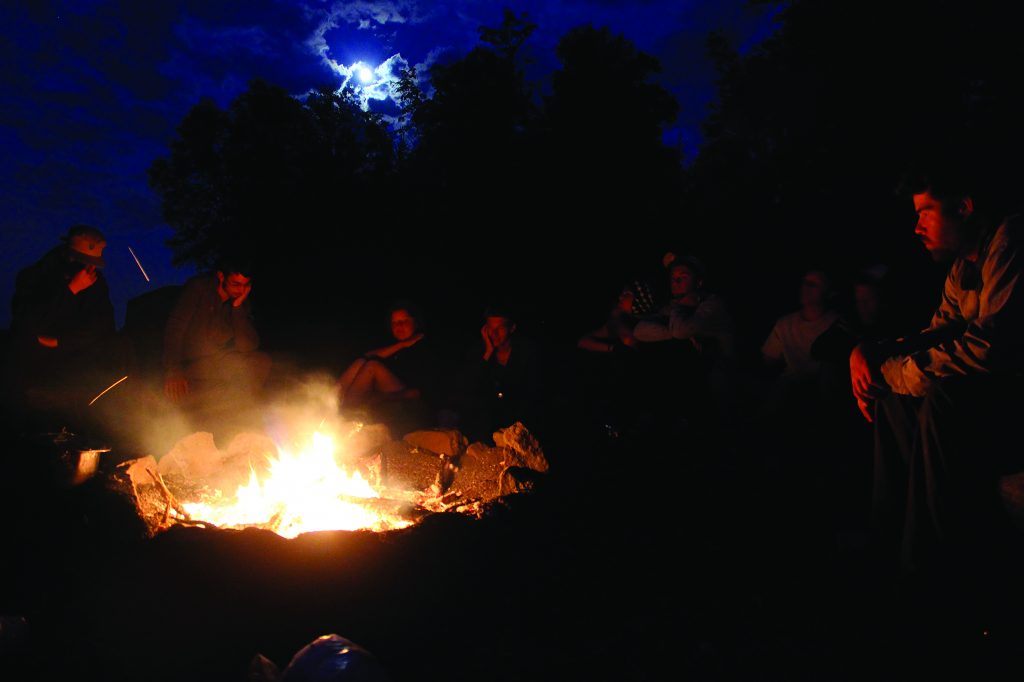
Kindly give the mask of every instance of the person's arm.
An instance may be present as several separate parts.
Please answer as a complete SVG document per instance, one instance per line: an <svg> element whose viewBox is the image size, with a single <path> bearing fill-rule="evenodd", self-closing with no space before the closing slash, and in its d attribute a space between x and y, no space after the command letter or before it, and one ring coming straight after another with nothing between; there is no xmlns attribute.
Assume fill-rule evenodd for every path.
<svg viewBox="0 0 1024 682"><path fill-rule="evenodd" d="M728 316L721 302L716 297L710 296L701 302L691 314L684 315L680 309L674 309L670 315L668 327L672 338L682 340L692 339L703 336L716 336L725 331L730 326Z"/></svg>
<svg viewBox="0 0 1024 682"><path fill-rule="evenodd" d="M424 338L424 333L418 333L406 340L397 342L380 348L368 351L363 357L368 358L374 357L383 359L387 358L401 350L412 346Z"/></svg>
<svg viewBox="0 0 1024 682"><path fill-rule="evenodd" d="M49 253L43 260L20 272L16 278L14 297L12 301L12 327L25 336L37 338L38 344L57 349L64 333L61 323L72 313L76 295L58 267L59 260Z"/></svg>
<svg viewBox="0 0 1024 682"><path fill-rule="evenodd" d="M761 352L763 359L770 365L778 365L784 362L783 344L781 336L781 328L782 320L778 320L775 324L762 345Z"/></svg>
<svg viewBox="0 0 1024 682"><path fill-rule="evenodd" d="M96 344L114 336L116 329L113 307L110 300L109 291L105 280L94 273L91 283L74 296L87 296L86 313L80 324L72 328L67 328L59 342L60 346L68 350L75 350Z"/></svg>
<svg viewBox="0 0 1024 682"><path fill-rule="evenodd" d="M578 348L589 351L605 353L614 351L614 341L611 337L607 324L599 328L580 338L577 344Z"/></svg>
<svg viewBox="0 0 1024 682"><path fill-rule="evenodd" d="M882 364L882 373L895 392L923 396L932 381L946 376L980 374L998 371L1019 360L1024 339L1024 294L1021 290L1021 270L1024 265L1015 233L1022 227L1015 221L999 228L990 245L981 267L982 288L978 297L978 316L967 323L959 313L965 293L951 275L947 278L940 307L933 318L929 331L934 339L926 349L892 357Z"/></svg>
<svg viewBox="0 0 1024 682"><path fill-rule="evenodd" d="M251 308L246 302L241 305L231 307L231 316L234 348L241 352L251 352L259 349L259 336L253 323Z"/></svg>
<svg viewBox="0 0 1024 682"><path fill-rule="evenodd" d="M633 330L633 336L637 341L646 342L656 342L669 340L673 338L672 333L667 322L662 319L647 319L638 321Z"/></svg>

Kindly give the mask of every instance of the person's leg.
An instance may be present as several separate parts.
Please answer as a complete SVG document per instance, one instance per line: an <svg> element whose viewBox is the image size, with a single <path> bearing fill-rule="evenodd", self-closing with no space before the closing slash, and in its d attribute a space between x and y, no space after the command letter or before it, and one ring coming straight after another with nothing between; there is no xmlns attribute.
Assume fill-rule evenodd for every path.
<svg viewBox="0 0 1024 682"><path fill-rule="evenodd" d="M353 383L356 377L367 361L365 358L358 358L350 364L342 374L337 383L339 389L342 396L346 394Z"/></svg>
<svg viewBox="0 0 1024 682"><path fill-rule="evenodd" d="M870 515L870 523L875 549L881 562L894 568L905 526L907 505L908 472L918 436L917 417L919 400L910 396L891 394L876 400L874 411L874 465Z"/></svg>
<svg viewBox="0 0 1024 682"><path fill-rule="evenodd" d="M345 404L349 406L357 406L363 403L368 395L372 393L392 394L406 390L404 383L384 364L375 360L368 360L356 375L345 396Z"/></svg>
<svg viewBox="0 0 1024 682"><path fill-rule="evenodd" d="M1015 420L1019 418L1019 401L1012 400L1002 377L950 377L934 384L923 402L918 418L920 445L912 462L902 560L906 569L922 565L941 549L953 548L961 558L972 561L971 556L983 556L987 544L1007 522L998 495L998 477L1021 465L1020 456L1014 456L1016 448L1004 444L1016 440L1007 437L1016 431Z"/></svg>

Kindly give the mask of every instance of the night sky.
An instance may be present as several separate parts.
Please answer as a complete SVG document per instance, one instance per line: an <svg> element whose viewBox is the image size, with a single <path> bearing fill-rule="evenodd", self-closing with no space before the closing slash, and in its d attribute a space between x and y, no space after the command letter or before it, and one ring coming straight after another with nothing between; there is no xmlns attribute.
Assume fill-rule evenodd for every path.
<svg viewBox="0 0 1024 682"><path fill-rule="evenodd" d="M0 138L6 162L0 169L0 220L5 246L0 255L0 327L8 327L15 272L42 256L73 223L90 223L108 234L107 274L119 323L123 323L126 301L153 287L182 282L191 271L174 267L164 242L172 233L161 221L158 198L147 186L146 171L153 160L167 154L167 145L186 112L204 96L225 107L256 77L281 86L298 96L319 85L359 84L369 107L386 114L393 110L387 83L400 67L416 65L422 77L434 61L461 56L478 43L477 27L499 25L504 7L527 14L539 26L524 48L527 77L541 84L557 65L553 47L567 30L588 23L620 33L662 62L659 82L677 97L682 109L676 124L664 132L665 143L682 146L686 159L692 159L700 146L700 124L714 95L713 74L704 44L709 31L722 31L744 53L773 32L776 7L766 4L751 8L741 0L718 2L636 1L520 2L349 2L285 1L137 3L129 2L55 2L5 3L0 9L0 56L5 64L0 91ZM132 247L152 280L147 284L130 256Z"/></svg>

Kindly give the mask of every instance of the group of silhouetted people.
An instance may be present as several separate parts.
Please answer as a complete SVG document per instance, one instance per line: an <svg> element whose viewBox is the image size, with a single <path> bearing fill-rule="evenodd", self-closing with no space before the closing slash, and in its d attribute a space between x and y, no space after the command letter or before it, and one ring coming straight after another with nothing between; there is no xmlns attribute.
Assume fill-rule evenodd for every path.
<svg viewBox="0 0 1024 682"><path fill-rule="evenodd" d="M1024 358L1024 296L1017 289L1022 269L1018 218L993 214L964 166L946 164L907 174L905 189L918 215L916 232L934 259L951 265L935 314L925 331L901 328L884 294L884 267L865 269L849 289L850 311L838 312L834 285L826 271L809 267L799 284L799 310L780 316L760 340L760 370L745 371L738 359L737 324L724 298L707 286L709 274L701 259L669 253L663 258L658 279L638 277L623 285L602 324L579 338L574 388L590 424L614 437L655 438L728 454L759 440L759 447L804 465L850 445L874 450L872 504L877 538L898 547L906 571L933 562L937 553L1000 525L994 480L1024 466L1024 457L1000 439L1015 433L1013 411L1018 407ZM517 421L537 431L548 419L541 346L518 332L518 317L505 307L490 307L482 317L480 335L460 362L446 362L416 303L399 300L388 309L391 341L348 362L335 383L341 413L380 419L403 431L424 428L456 428L477 440ZM18 275L4 381L6 405L55 414L80 412L86 398L132 366L133 356L116 339L108 291L102 275L104 236L93 227L75 226L64 243ZM272 370L271 357L261 350L250 307L251 266L228 256L211 273L196 276L183 287L165 325L162 361L164 399L180 407L256 404ZM866 419L855 436L849 417L858 413Z"/></svg>

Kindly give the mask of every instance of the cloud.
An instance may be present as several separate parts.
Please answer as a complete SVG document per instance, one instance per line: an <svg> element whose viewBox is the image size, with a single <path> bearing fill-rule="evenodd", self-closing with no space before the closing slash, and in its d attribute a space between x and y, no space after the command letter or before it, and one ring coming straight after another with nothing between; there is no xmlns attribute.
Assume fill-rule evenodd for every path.
<svg viewBox="0 0 1024 682"><path fill-rule="evenodd" d="M344 24L354 25L360 30L368 30L374 25L417 23L421 23L428 15L420 11L418 3L407 1L393 1L371 2L362 0L355 2L333 2L328 10L318 10L307 8L308 15L321 17L313 33L306 42L313 52L325 58L330 50L325 36L330 31Z"/></svg>
<svg viewBox="0 0 1024 682"><path fill-rule="evenodd" d="M397 105L398 97L395 88L400 77L400 71L409 68L409 62L399 53L395 53L376 66L359 61L348 65L339 63L328 57L326 62L342 81L336 91L340 92L347 87L351 87L359 100L361 106L365 111L370 107L370 100L384 101L389 99ZM368 69L372 74L372 78L364 83L361 77L362 69Z"/></svg>

